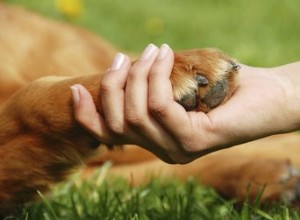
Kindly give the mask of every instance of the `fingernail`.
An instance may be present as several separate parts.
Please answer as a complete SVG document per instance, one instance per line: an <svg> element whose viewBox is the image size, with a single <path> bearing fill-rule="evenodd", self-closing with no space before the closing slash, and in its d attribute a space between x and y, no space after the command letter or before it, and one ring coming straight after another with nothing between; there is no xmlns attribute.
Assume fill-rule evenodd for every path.
<svg viewBox="0 0 300 220"><path fill-rule="evenodd" d="M76 86L78 85L74 85L70 87L72 95L72 97L74 105L75 107L79 102L80 101L79 88Z"/></svg>
<svg viewBox="0 0 300 220"><path fill-rule="evenodd" d="M149 44L144 50L140 58L140 60L146 60L150 58L153 54L155 50L157 47L153 44Z"/></svg>
<svg viewBox="0 0 300 220"><path fill-rule="evenodd" d="M164 59L169 52L170 51L170 47L166 44L163 44L160 48L159 55L158 53L157 59Z"/></svg>
<svg viewBox="0 0 300 220"><path fill-rule="evenodd" d="M125 59L125 55L121 53L117 53L110 68L110 70L119 70L123 63L124 63Z"/></svg>

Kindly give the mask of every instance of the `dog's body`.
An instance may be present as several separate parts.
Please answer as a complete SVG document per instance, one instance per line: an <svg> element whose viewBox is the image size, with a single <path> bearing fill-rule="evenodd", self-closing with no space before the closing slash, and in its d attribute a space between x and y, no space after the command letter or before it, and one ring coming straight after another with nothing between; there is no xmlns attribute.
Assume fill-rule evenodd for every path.
<svg viewBox="0 0 300 220"><path fill-rule="evenodd" d="M18 9L5 6L0 4L0 83L0 153L1 157L0 166L0 212L17 206L35 198L37 190L47 190L51 184L63 180L65 176L95 153L95 149L99 144L93 137L76 123L73 116L71 96L69 87L76 83L83 84L91 93L99 109L99 86L102 72L108 67L116 50L99 38L81 29L60 23L49 21L37 15ZM250 195L254 196L258 188L268 184L264 194L264 198L278 198L282 195L291 200L296 194L296 174L290 163L300 168L300 160L297 149L300 145L300 135L294 133L272 137L208 155L190 164L182 166L166 165L144 150L133 146L125 146L123 150L104 153L99 157L98 161L112 160L116 164L111 170L111 174L121 175L137 184L147 181L146 170L155 175L175 176L184 179L191 175L195 176L204 183L214 187L225 196L243 198L249 181L254 182ZM206 77L212 86L218 82L219 76L214 67L222 64L222 68L230 73L224 82L228 87L228 91L218 103L225 101L233 91L236 68L228 57L217 51L205 50L198 50L176 54L175 63L171 79L174 87L174 97L180 102L183 95L189 95L188 84L193 84L198 70ZM207 87L195 88L189 90L197 89L199 98L205 99L209 91ZM198 106L200 110L207 111L212 107L210 101ZM203 61L199 66L189 57L200 56ZM37 79L49 75L64 76L62 77L48 77ZM211 59L212 63L205 62L207 57ZM132 156L138 152L139 158ZM187 69L186 64L194 68Z"/></svg>

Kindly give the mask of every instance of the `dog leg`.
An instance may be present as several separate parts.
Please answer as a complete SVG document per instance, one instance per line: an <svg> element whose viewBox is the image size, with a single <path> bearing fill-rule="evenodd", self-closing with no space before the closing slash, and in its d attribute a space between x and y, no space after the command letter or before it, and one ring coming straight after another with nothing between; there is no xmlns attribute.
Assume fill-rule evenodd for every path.
<svg viewBox="0 0 300 220"><path fill-rule="evenodd" d="M84 164L89 155L93 153L95 148L99 147L99 142L75 122L73 115L70 86L79 82L85 85L95 95L99 89L99 84L101 77L99 76L88 76L81 78L71 78L49 77L33 82L27 87L18 92L1 107L0 112L0 155L2 159L0 161L0 188L5 190L0 190L0 210L11 209L26 202L34 199L37 195L37 190L44 192L53 184L63 180L77 166Z"/></svg>
<svg viewBox="0 0 300 220"><path fill-rule="evenodd" d="M138 185L146 183L153 177L160 177L163 179L176 178L185 181L191 176L197 179L201 183L212 187L222 195L227 198L231 199L235 198L239 201L244 201L247 197L250 201L254 201L258 194L263 190L261 202L283 200L287 202L292 202L299 199L299 176L298 169L290 162L294 162L288 153L282 152L282 145L277 145L277 141L272 141L275 137L269 137L237 147L210 154L196 160L191 163L183 165L170 165L156 159L155 156L143 149L132 146L125 146L122 150L111 151L99 157L98 162L111 161L113 165L107 174L109 178L117 176L125 178L134 185ZM289 143L291 138L296 138L300 141L300 135L293 134L276 137L280 144ZM258 148L266 148L264 147L273 148L273 155L269 155L265 157L258 156L259 152ZM84 177L88 177L95 169L95 165L84 170ZM139 155L139 159L144 161L131 160L135 155ZM295 142L294 145L286 146L292 148L298 148L298 143Z"/></svg>

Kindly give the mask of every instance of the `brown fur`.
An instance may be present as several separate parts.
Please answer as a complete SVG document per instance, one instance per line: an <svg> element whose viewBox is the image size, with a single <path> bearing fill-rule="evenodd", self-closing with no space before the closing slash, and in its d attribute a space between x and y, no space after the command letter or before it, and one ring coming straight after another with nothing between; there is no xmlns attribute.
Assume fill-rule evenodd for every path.
<svg viewBox="0 0 300 220"><path fill-rule="evenodd" d="M17 207L33 199L37 196L36 190L45 191L53 184L62 180L77 167L85 163L94 154L99 143L74 121L71 95L69 87L76 83L83 84L92 94L95 101L100 111L99 98L99 87L101 75L111 62L115 49L99 38L79 28L45 19L39 16L21 9L10 7L0 4L0 43L1 47L0 56L0 123L0 213ZM152 157L149 153L143 151L138 160L130 155L132 151L126 148L122 153L112 152L103 155L102 161L113 157L116 162L127 161L121 166L117 166L110 172L125 176L130 173L134 173L134 182L141 183L146 181L143 171L148 170L157 174L160 165L162 175L175 175L184 179L189 175L195 175L203 182L214 187L226 196L242 198L244 194L244 187L246 182L258 179L259 185L275 182L288 172L290 166L285 159L290 158L292 162L299 161L297 155L291 151L300 143L299 135L294 134L295 143L289 143L284 136L279 138L285 145L285 152L276 150L283 146L273 146L270 155L270 150L261 151L268 145L273 143L271 138L268 142L258 142L258 147L251 148L249 144L243 147L212 154L185 166L173 166L167 165ZM230 58L217 50L194 50L176 54L175 63L171 79L174 87L174 96L177 100L185 93L189 94L196 91L200 102L218 80L228 80L229 90L224 102L235 89L235 72L232 68ZM287 180L288 184L277 184L276 187L271 184L265 197L278 197L287 190L294 189L295 185L288 175ZM207 77L210 84L206 87L198 88L194 76L199 72ZM200 110L209 111L208 105L199 105ZM261 166L269 169L268 172L262 172ZM43 77L49 75L57 75L49 77Z"/></svg>
<svg viewBox="0 0 300 220"><path fill-rule="evenodd" d="M156 159L154 155L143 149L135 146L129 145L121 149L107 152L98 158L98 162L112 161L113 166L109 170L108 177L121 176L130 181L133 185L137 185L145 183L151 178L156 176L169 177L173 177L185 180L192 175L202 183L213 187L220 193L228 198L236 198L244 201L247 190L248 184L250 184L250 199L254 200L258 192L266 185L262 200L276 200L283 199L288 202L296 198L295 187L299 179L290 163L293 163L295 167L300 168L299 151L300 136L297 132L289 134L279 135L269 137L210 154L196 160L191 163L184 165L170 165ZM95 168L91 167L87 170L85 170L84 175L89 175ZM137 158L132 155L140 155Z"/></svg>

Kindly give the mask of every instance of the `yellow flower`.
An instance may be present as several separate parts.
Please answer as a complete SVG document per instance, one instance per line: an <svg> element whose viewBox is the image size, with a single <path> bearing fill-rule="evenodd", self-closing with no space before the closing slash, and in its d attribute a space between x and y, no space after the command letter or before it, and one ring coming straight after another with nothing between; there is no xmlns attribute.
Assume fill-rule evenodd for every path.
<svg viewBox="0 0 300 220"><path fill-rule="evenodd" d="M58 11L64 15L69 18L73 18L77 17L82 13L83 9L82 0L55 0L55 4Z"/></svg>

